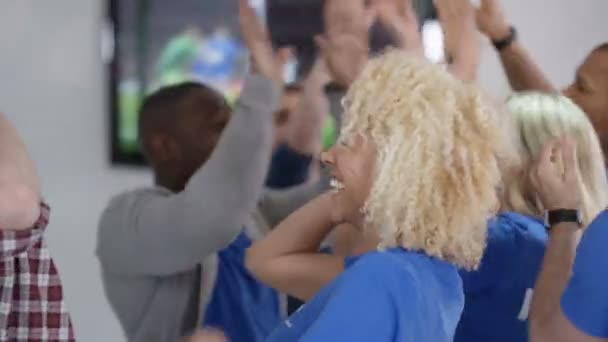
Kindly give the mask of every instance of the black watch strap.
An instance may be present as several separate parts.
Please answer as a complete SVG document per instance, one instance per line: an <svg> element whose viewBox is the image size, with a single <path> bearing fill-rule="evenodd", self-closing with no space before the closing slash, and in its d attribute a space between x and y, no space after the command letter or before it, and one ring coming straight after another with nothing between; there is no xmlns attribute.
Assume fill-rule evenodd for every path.
<svg viewBox="0 0 608 342"><path fill-rule="evenodd" d="M517 38L517 30L512 26L511 25L508 36L500 40L491 41L497 51L501 51L510 46Z"/></svg>
<svg viewBox="0 0 608 342"><path fill-rule="evenodd" d="M563 223L575 223L582 227L582 219L580 210L572 209L556 209L546 211L545 216L545 225L548 230L558 224Z"/></svg>

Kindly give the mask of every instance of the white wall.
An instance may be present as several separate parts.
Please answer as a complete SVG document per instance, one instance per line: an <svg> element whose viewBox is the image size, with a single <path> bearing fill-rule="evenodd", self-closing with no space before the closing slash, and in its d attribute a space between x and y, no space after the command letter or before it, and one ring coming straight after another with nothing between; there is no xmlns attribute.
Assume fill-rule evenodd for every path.
<svg viewBox="0 0 608 342"><path fill-rule="evenodd" d="M99 54L99 31L103 5L101 1L89 0L0 0L0 109L8 114L22 134L38 166L44 185L45 195L53 207L52 223L48 235L51 251L59 265L64 282L66 295L80 341L95 342L122 341L122 335L103 294L94 250L97 218L106 201L114 193L149 181L149 175L141 171L111 168L107 160L107 122L104 73ZM524 42L556 83L562 85L570 81L574 69L591 47L603 40L608 40L608 27L605 23L608 4L607 0L504 0L507 11L519 29ZM507 95L507 88L498 64L488 46L481 74L482 82L497 95Z"/></svg>
<svg viewBox="0 0 608 342"><path fill-rule="evenodd" d="M105 203L113 193L148 181L148 175L141 171L110 168L107 156L107 123L104 74L99 55L99 31L102 6L101 1L85 0L60 0L46 1L24 0L0 0L0 109L8 114L22 134L38 167L44 186L44 193L53 208L48 235L51 251L60 269L68 305L72 312L78 341L97 342L122 341L123 337L104 296L94 252L97 218Z"/></svg>

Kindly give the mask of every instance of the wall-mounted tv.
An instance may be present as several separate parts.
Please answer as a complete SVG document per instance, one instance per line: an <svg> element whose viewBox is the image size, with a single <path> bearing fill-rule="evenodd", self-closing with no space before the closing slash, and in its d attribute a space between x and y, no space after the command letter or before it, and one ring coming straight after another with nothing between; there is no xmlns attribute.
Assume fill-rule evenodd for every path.
<svg viewBox="0 0 608 342"><path fill-rule="evenodd" d="M240 40L238 24L238 0L107 0L107 24L104 31L103 52L108 61L109 71L111 161L118 164L145 165L145 161L139 150L137 124L139 106L144 96L160 87L190 80L196 80L214 86L232 100L238 96L247 68L247 52ZM313 34L323 32L321 13L324 0L250 0L268 26L275 45L289 45L296 49L296 56L286 71L286 82L296 81L307 72L315 57L316 51L313 42ZM371 41L373 50L378 50L390 43L390 38L381 28L375 27L372 31ZM432 0L415 0L415 5L423 20L432 16Z"/></svg>

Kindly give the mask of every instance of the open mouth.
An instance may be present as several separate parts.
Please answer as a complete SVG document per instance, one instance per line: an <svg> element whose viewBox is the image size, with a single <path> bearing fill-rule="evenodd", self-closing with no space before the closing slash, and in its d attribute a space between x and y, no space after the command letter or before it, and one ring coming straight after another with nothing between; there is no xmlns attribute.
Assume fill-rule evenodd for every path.
<svg viewBox="0 0 608 342"><path fill-rule="evenodd" d="M336 179L334 178L333 177L330 181L330 187L334 190L332 191L337 192L344 189L344 184Z"/></svg>

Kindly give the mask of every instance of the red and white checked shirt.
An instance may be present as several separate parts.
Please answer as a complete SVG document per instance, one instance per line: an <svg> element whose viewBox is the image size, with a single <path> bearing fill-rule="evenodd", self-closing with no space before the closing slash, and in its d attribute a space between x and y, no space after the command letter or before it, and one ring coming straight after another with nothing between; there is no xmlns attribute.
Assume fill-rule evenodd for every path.
<svg viewBox="0 0 608 342"><path fill-rule="evenodd" d="M20 231L0 230L0 342L56 342L75 341L72 324L64 302L61 282L55 265L44 242L43 235L48 223L50 209L45 203L41 207L41 216L32 229Z"/></svg>

